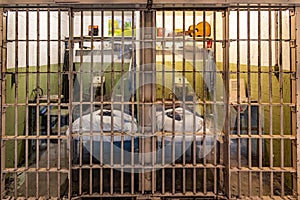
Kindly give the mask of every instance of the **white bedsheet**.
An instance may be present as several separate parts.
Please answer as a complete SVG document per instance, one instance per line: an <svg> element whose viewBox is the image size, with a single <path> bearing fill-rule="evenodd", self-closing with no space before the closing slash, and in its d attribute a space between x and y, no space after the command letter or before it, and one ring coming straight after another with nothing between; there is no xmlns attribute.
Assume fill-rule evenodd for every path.
<svg viewBox="0 0 300 200"><path fill-rule="evenodd" d="M136 119L129 115L118 110L109 110L103 109L105 110L98 110L90 114L84 115L82 117L75 120L72 125L72 132L81 134L83 133L87 133L91 131L96 133L105 132L112 132L110 131L128 133L128 136L125 136L127 140L132 140L130 135L137 132L137 124ZM101 136L98 134L94 134L96 135L92 137L94 141L100 141L102 137L104 141L111 141L111 136ZM121 136L114 136L114 141L121 141ZM90 136L84 135L82 140L89 140ZM67 136L70 132L69 127L66 132ZM103 119L101 119L101 112L103 112ZM113 126L110 125L113 121ZM91 122L92 119L92 124Z"/></svg>

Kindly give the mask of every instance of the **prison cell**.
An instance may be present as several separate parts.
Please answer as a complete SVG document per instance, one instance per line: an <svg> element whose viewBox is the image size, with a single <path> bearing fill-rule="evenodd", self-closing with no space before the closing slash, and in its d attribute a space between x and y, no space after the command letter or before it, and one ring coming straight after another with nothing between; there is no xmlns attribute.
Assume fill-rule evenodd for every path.
<svg viewBox="0 0 300 200"><path fill-rule="evenodd" d="M296 15L294 7L267 5L237 5L217 8L198 6L140 8L134 9L69 6L63 7L24 6L3 8L1 14L2 42L1 83L1 198L66 198L71 199L96 197L107 198L204 198L244 198L248 197L267 198L296 198L299 194L297 174L296 119Z"/></svg>

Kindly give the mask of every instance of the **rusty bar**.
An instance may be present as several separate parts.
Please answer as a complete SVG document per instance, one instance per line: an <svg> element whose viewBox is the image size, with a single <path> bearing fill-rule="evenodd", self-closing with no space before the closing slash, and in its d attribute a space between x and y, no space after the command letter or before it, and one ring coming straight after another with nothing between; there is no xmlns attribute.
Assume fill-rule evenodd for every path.
<svg viewBox="0 0 300 200"><path fill-rule="evenodd" d="M139 53L138 51L140 57L139 60L139 65L143 66L144 62L145 52L144 43L143 41L145 33L145 12L141 12L140 15L140 34L138 40L139 38ZM140 96L139 103L140 101L140 106L139 111L140 109L139 119L140 117L139 123L141 131L141 133L145 133L145 126L144 128L145 120L143 117L145 110L145 96L144 87L139 87L139 92ZM140 140L139 141L140 146L139 151L139 163L143 166L145 165L145 157L141 155L143 155L145 151L145 137L142 136ZM145 171L142 167L141 174L139 174L139 189L143 195L145 192L145 180L144 182L145 176ZM144 70L140 66L139 71L139 86L144 86L144 78L145 80Z"/></svg>
<svg viewBox="0 0 300 200"><path fill-rule="evenodd" d="M269 50L268 48L269 54L269 89L270 87L269 94L269 107L270 111L269 114L269 118L272 119L273 119L273 109L272 105L273 99L273 84L272 80L273 70L272 59L273 61L272 46L272 10L273 9L269 8L268 13L269 19L268 17L268 21L269 27L268 28ZM270 142L270 155L269 153L270 159L270 166L272 169L273 165L273 140L271 137ZM271 198L272 198L274 194L273 191L273 186L274 182L273 181L274 175L271 171L270 178L270 194ZM269 126L270 136L274 135L273 134L273 125L272 120L270 120Z"/></svg>
<svg viewBox="0 0 300 200"><path fill-rule="evenodd" d="M225 195L229 198L231 198L231 183L230 178L231 174L230 167L231 164L230 159L230 119L230 111L229 100L229 96L228 94L224 99L224 103L226 111L225 126L224 149L224 161L225 167L224 176ZM229 94L229 80L230 76L229 71L229 39L229 11L228 9L223 11L222 15L223 25L223 40L224 38L223 45L223 60L224 66L223 71L224 75L225 93Z"/></svg>
<svg viewBox="0 0 300 200"><path fill-rule="evenodd" d="M217 97L216 92L217 89L216 82L215 80L214 86L213 105L213 130L214 138L215 142L213 148L213 163L216 167L218 161L217 156L217 154L219 154L218 148L219 144L218 143L216 134L218 130L217 129L217 121L218 117L217 116L216 97ZM217 64L216 61L216 28L217 24L216 17L216 11L214 11L213 14L213 41L214 63ZM220 178L218 172L218 168L214 169L214 193L217 194L218 190L218 181L220 182L218 179ZM217 74L217 68L216 68L213 73L215 73L216 76Z"/></svg>
<svg viewBox="0 0 300 200"><path fill-rule="evenodd" d="M279 90L280 96L280 136L284 136L284 121L283 116L284 118L283 107L283 73L282 58L283 50L282 52L283 33L282 14L283 10L279 9L279 33L279 77L279 82L280 92ZM284 147L284 138L280 139L280 167L284 168L284 152L285 154ZM281 190L280 194L283 199L284 196L284 183L285 181L284 174L282 171L281 176Z"/></svg>
<svg viewBox="0 0 300 200"><path fill-rule="evenodd" d="M3 169L5 168L5 144L2 139L2 137L6 134L6 130L5 123L6 115L5 113L6 111L4 107L6 99L6 86L5 75L4 75L6 71L6 63L7 57L6 59L7 53L7 33L6 29L7 25L6 16L7 12L4 12L3 8L0 8L0 35L1 55L1 72L0 76L1 84L1 93L0 97L1 101L1 116L0 123L1 121L0 128L1 129L0 136L0 166L0 199L4 197L5 191L5 176L2 170Z"/></svg>
<svg viewBox="0 0 300 200"><path fill-rule="evenodd" d="M68 40L69 54L69 74L68 72L69 78L69 102L68 107L69 113L71 113L72 113L73 95L73 81L72 81L74 76L73 71L73 57L74 39L73 41L74 33L74 14L73 10L70 8L68 9L69 21L69 36ZM72 195L72 168L73 153L72 149L73 149L72 137L70 134L68 138L69 156L68 161L69 167L68 165L69 170L68 175L68 198L70 199ZM73 116L70 114L69 116L69 129L72 134L72 126Z"/></svg>
<svg viewBox="0 0 300 200"><path fill-rule="evenodd" d="M173 31L172 38L172 82L172 93L176 94L175 93L176 88L175 87L175 76L176 69L175 50L175 31L176 27L175 23L176 23L175 19L176 15L175 11L172 11L172 33ZM175 119L173 116L172 121L172 161L172 165L175 165L175 144L176 146L174 135L175 137ZM175 181L176 183L175 169L172 169L172 194L175 194ZM173 114L171 115L175 116L175 95L172 95L172 102Z"/></svg>
<svg viewBox="0 0 300 200"><path fill-rule="evenodd" d="M251 24L251 11L249 6L247 9L247 28L248 32L247 37L247 74L248 72L247 79L248 77L247 83L248 81L247 85L248 101L247 99L248 107L248 111L251 111L251 67L251 40L250 42L251 36L250 32ZM251 133L251 120L248 120L247 128L248 127L247 133L249 137L247 140L248 142L247 146L248 148L248 166L250 167L252 166L251 151L251 143L252 139L250 138L252 134ZM249 196L252 196L252 174L250 171L248 174L248 186ZM248 119L251 119L251 112L248 112Z"/></svg>
<svg viewBox="0 0 300 200"><path fill-rule="evenodd" d="M193 101L193 130L192 153L192 161L194 166L196 166L197 162L196 157L196 102L197 100L194 94ZM196 55L197 54L193 53L193 90L196 91ZM196 12L197 11L193 10L193 52L197 51L196 50L195 33L196 16ZM193 170L193 193L195 194L197 191L197 172L195 167Z"/></svg>
<svg viewBox="0 0 300 200"><path fill-rule="evenodd" d="M261 65L262 67L261 60L261 16L261 11L259 7L258 10L258 105L258 129L259 129L257 133L258 135L262 135L261 129L262 125L261 123L262 109L261 102L262 97L262 93L261 82L262 84L261 77ZM258 157L259 161L258 162L259 167L263 167L263 154L262 139L259 139L255 141L257 141L258 149L259 156ZM263 195L263 176L262 172L259 172L259 197L262 197Z"/></svg>
<svg viewBox="0 0 300 200"><path fill-rule="evenodd" d="M101 123L100 129L101 131L100 151L100 164L102 164L104 163L103 158L104 154L103 152L104 148L103 135L103 123ZM104 49L104 11L101 11L101 39L102 37L101 44L101 49ZM102 84L104 81L104 54L102 50L101 52L101 62L100 66L101 82ZM103 194L103 183L104 185L103 176L103 168L101 168L100 171L100 194ZM101 99L100 97L101 105L100 110L103 110L103 104L104 98L103 100L104 92L104 87L101 87ZM100 121L100 122L103 122L103 112L101 112Z"/></svg>
<svg viewBox="0 0 300 200"><path fill-rule="evenodd" d="M19 45L18 37L19 31L19 13L18 8L15 13L15 75L14 73L15 79L15 109L14 130L14 135L17 139L18 135L18 101L19 101L18 97L19 93L18 94L19 82L18 69L19 61L18 57ZM18 142L16 139L14 142L14 167L16 171L18 167ZM14 173L14 195L16 199L18 195L17 188L17 175L18 174Z"/></svg>
<svg viewBox="0 0 300 200"><path fill-rule="evenodd" d="M186 102L186 95L187 93L185 85L186 85L185 79L186 63L185 54L185 50L183 50L182 54L182 58L183 58L182 62L182 67L183 87L183 97L182 101L183 107L183 117L184 115L185 116ZM185 128L186 121L185 117L183 119L183 132L182 151L183 154L182 157L183 166L185 166L186 162L186 145L185 136L186 126ZM182 192L185 193L186 193L186 171L184 168L182 171ZM183 18L183 27L182 25L183 33L185 30L185 24L186 18L185 11L182 12ZM183 34L183 49L185 48L185 41L186 39L185 34Z"/></svg>
<svg viewBox="0 0 300 200"><path fill-rule="evenodd" d="M91 46L91 57L90 64L91 68L90 73L90 102L94 102L95 98L93 85L94 69L94 51L93 53L94 45L94 35L92 32L91 37L91 42L90 40ZM93 115L90 115L90 135L89 134L90 140L90 161L90 165L93 165L93 130L91 127L93 127ZM93 190L92 184L93 186L93 172L91 168L89 171L89 193L91 194L93 193L92 188ZM94 25L94 12L92 9L91 14L91 21L92 31L93 33ZM93 113L94 109L93 105L91 103L90 105L90 113Z"/></svg>
<svg viewBox="0 0 300 200"><path fill-rule="evenodd" d="M300 102L300 87L298 87L300 84L300 69L299 71L300 65L299 59L300 57L300 53L299 49L297 49L296 58L297 58L295 67L297 68L296 72L297 82L296 101L299 102ZM298 48L300 45L300 39L299 41L300 35L300 22L299 18L300 14L300 7L296 7L296 39L297 37L296 44ZM297 128L296 137L299 138L295 141L297 141L297 147L299 147L300 143L299 137L300 139L300 133L299 129L300 125L300 115L299 111L300 109L300 105L298 102L297 107ZM300 188L300 173L297 173L296 175L297 180L296 187L296 193L299 200ZM300 155L299 153L295 154L297 155L296 171L299 172L300 170Z"/></svg>
<svg viewBox="0 0 300 200"><path fill-rule="evenodd" d="M151 116L152 111L153 97L155 95L154 90L151 88L154 87L154 83L150 83L153 79L153 71L155 71L155 67L153 63L155 63L155 56L152 49L156 47L152 44L155 38L155 32L152 27L155 27L155 11L144 11L142 18L142 29L143 27L142 36L142 45L141 58L142 56L141 62L141 66L142 76L140 102L141 100L143 108L142 113L141 120L143 129L142 134L144 134L145 139L141 142L144 143L142 147L143 153L145 153L144 158L144 166L151 166L152 138L151 140L152 135L151 131L153 122L152 115ZM152 191L152 175L151 171L143 172L142 184L144 190L148 192ZM145 104L146 101L150 104Z"/></svg>
<svg viewBox="0 0 300 200"><path fill-rule="evenodd" d="M47 112L48 110L47 115L47 169L51 168L50 167L50 141L48 137L49 137L51 133L50 131L51 125L50 111L51 113L50 100L50 94L51 90L50 77L51 66L51 62L50 39L51 29L50 22L51 24L50 15L50 11L48 7L47 12ZM47 172L46 176L47 181L46 185L47 189L47 193L46 198L50 198L50 181L49 172Z"/></svg>
<svg viewBox="0 0 300 200"><path fill-rule="evenodd" d="M111 166L114 166L113 159L114 161L113 151L114 153L114 130L113 126L114 120L113 116L111 116L111 132L112 138L111 136L110 153L111 151L110 162ZM115 64L114 63L114 48L112 48L111 53L111 62L112 60L111 67L111 88L114 88L115 69L114 68ZM113 10L111 13L112 24L111 25L112 29L111 46L114 47L115 26L114 23L115 17L115 13ZM110 173L110 192L112 195L114 191L113 184L113 172L114 174L113 168L111 168ZM112 94L111 101L112 101L111 108L112 112L114 110L114 106L115 100L113 95Z"/></svg>
<svg viewBox="0 0 300 200"><path fill-rule="evenodd" d="M165 87L166 83L165 70L165 45L166 47L165 38L166 28L165 11L162 11L162 29L163 27L162 35L163 33L162 38L163 42L162 43L162 81L162 105L162 121L165 121L165 112L164 112L166 108L165 106L166 94ZM165 164L165 138L163 134L162 136L162 158L161 162L162 166L166 165ZM162 170L162 194L166 193L165 192L165 168L163 166ZM164 126L162 132L164 133Z"/></svg>
<svg viewBox="0 0 300 200"><path fill-rule="evenodd" d="M136 47L135 42L136 38L135 35L135 31L134 26L133 27L132 25L131 36L132 34L131 43L132 50L131 53L132 54L131 61L132 65L129 67L131 67L131 71L129 72L131 76L131 106L132 113L131 117L134 119L135 118L135 114L134 113L136 112L134 103L136 99L135 98L136 88L135 90L136 83L135 85L136 79L136 54ZM134 151L136 147L135 146L135 137L132 136L131 139L131 165L134 166L135 164L135 151ZM134 188L135 184L134 175L135 177L135 172L133 168L131 170L131 194L133 195L135 191ZM135 23L135 13L133 10L131 13L131 18L133 26ZM133 131L134 124L133 120L131 124L131 128Z"/></svg>
<svg viewBox="0 0 300 200"><path fill-rule="evenodd" d="M121 114L121 120L123 123L124 115L124 83L125 85L124 80L124 22L125 24L124 17L124 11L122 11L121 14L121 20L122 26L121 24L122 33L121 44L122 54L120 60L121 58L121 94L122 96L120 101L122 102L121 107L122 116ZM121 166L125 165L124 164L124 136L121 136ZM121 175L120 180L121 184L120 185L121 188L120 189L121 194L124 194L124 171L122 167L121 170ZM123 124L121 124L121 128L122 132L124 132L124 128Z"/></svg>
<svg viewBox="0 0 300 200"><path fill-rule="evenodd" d="M207 100L208 96L207 95L208 89L204 87L206 89L203 89L203 130L204 135L202 139L203 145L203 155L200 151L200 155L203 156L203 164L206 165L207 163L205 152L206 152L206 138L205 133L206 135L207 114L208 110L207 105ZM207 65L206 59L207 61L208 57L208 56L206 52L203 55L203 75L202 73L203 79L203 86L204 86L209 83L205 83L205 79L204 77L208 74L212 73L210 69L208 72L206 64ZM203 48L206 49L206 11L202 11L203 17L203 41ZM206 194L207 194L207 172L205 168L203 170L203 193ZM209 99L208 99L209 101L211 100Z"/></svg>
<svg viewBox="0 0 300 200"><path fill-rule="evenodd" d="M241 114L241 110L240 103L241 103L240 98L240 59L240 11L238 7L237 12L237 101L239 105L238 104L237 115L237 135L240 136L241 134L240 129L241 131L241 122L240 118ZM239 137L237 140L237 147L238 153L237 157L238 161L238 166L240 169L241 165L241 141ZM241 197L241 174L242 173L238 172L238 197Z"/></svg>
<svg viewBox="0 0 300 200"><path fill-rule="evenodd" d="M150 109L151 115L151 119L149 120L153 123L151 123L151 140L152 144L151 148L152 156L151 154L152 160L152 166L154 166L156 162L156 137L152 136L154 135L152 134L156 132L156 112L157 110L155 102L156 102L156 52L156 11L154 11L152 15L151 23L152 25L151 33L152 37L152 46L151 44L152 56L151 67L153 72L152 73L151 77L152 77L151 83L152 81L151 90L151 104L152 104ZM152 194L154 194L156 190L156 172L153 170L151 170L151 175L152 181L151 179L152 190Z"/></svg>
<svg viewBox="0 0 300 200"><path fill-rule="evenodd" d="M62 10L58 9L58 22L57 26L58 32L57 31L58 36L57 40L58 50L58 55L57 53L58 59L57 58L58 64L58 107L58 132L57 134L59 138L61 135L61 126L60 128L61 120L61 91L60 89L62 84L61 75L62 77L61 68L61 51L62 53L61 44L61 19L62 21L61 15L61 11ZM57 170L60 170L61 168L61 139L57 139L57 150L58 154L57 161ZM58 172L57 175L57 196L60 196L61 194L61 173Z"/></svg>
<svg viewBox="0 0 300 200"><path fill-rule="evenodd" d="M41 10L37 9L37 78L36 83L38 89L40 86L40 11ZM39 167L39 153L40 155L39 148L40 140L37 138L35 146L36 146L36 168L38 171ZM39 112L37 112L36 113L36 136L38 137L40 134L40 126L39 128L40 120L40 116ZM39 197L39 186L38 188L39 180L39 176L37 172L36 175L36 199L40 198ZM36 104L37 102L36 109L38 111L40 110L39 102L40 97L41 96L37 95Z"/></svg>
<svg viewBox="0 0 300 200"><path fill-rule="evenodd" d="M82 108L83 94L83 87L82 89L83 83L83 73L84 75L83 68L83 41L84 43L83 28L84 16L83 11L80 11L80 42L79 46L80 50L80 70L79 68L80 74L80 92L79 90L80 95L79 99L80 103L79 107L80 109L80 119L79 121L80 127L82 127L82 116L83 114ZM83 162L83 140L81 136L79 142L79 147L77 146L79 153L79 166L82 166ZM82 174L82 170L83 169L79 168L79 193L80 195L83 193L82 188L83 177ZM81 129L80 132L81 130L82 132L82 128L79 129ZM77 155L76 158L77 160Z"/></svg>
<svg viewBox="0 0 300 200"><path fill-rule="evenodd" d="M293 74L297 71L296 62L296 41L296 28L297 26L295 8L293 8L289 10L290 20L290 64L290 70ZM296 106L297 99L296 98L297 91L296 75L295 78L291 78L291 91L292 89L291 96L291 103L295 103ZM295 111L292 111L291 122L292 120L291 127L292 135L296 137L297 131L297 124L293 122L297 122L297 112L295 107ZM297 168L297 141L292 141L292 165L296 170ZM297 176L298 175L294 174L292 175L293 179L293 194L297 194Z"/></svg>
<svg viewBox="0 0 300 200"><path fill-rule="evenodd" d="M25 100L26 104L25 117L27 119L29 119L29 109L28 105L29 101L29 40L28 42L29 36L29 25L30 27L29 20L29 11L27 7L26 12L26 53L26 84L25 82L26 88L26 95ZM29 147L29 145L28 140L25 140L25 168L28 169ZM28 198L28 175L29 174L25 173L25 198ZM29 134L29 120L26 120L25 125L25 136L28 136ZM0 155L2 156L1 153Z"/></svg>

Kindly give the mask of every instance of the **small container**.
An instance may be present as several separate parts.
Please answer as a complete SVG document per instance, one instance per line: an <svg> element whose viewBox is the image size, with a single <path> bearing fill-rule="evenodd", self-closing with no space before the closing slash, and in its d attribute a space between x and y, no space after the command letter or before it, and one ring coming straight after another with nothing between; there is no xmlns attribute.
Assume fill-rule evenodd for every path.
<svg viewBox="0 0 300 200"><path fill-rule="evenodd" d="M95 26L89 25L88 28L88 35L91 36L98 36L99 30L99 29L98 25L93 25Z"/></svg>

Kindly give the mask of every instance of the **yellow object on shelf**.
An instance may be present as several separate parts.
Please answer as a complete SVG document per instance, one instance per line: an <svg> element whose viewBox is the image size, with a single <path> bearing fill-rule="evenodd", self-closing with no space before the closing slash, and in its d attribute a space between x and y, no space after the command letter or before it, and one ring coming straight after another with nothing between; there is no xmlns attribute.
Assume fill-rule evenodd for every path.
<svg viewBox="0 0 300 200"><path fill-rule="evenodd" d="M194 32L194 27L193 25L189 26L188 32L191 37L193 37L195 32L195 37L203 37L204 35L206 36L210 36L211 34L211 25L207 22L205 22L205 30L204 29L204 22L200 22L196 25L195 26L195 30ZM205 33L203 32L205 31Z"/></svg>

